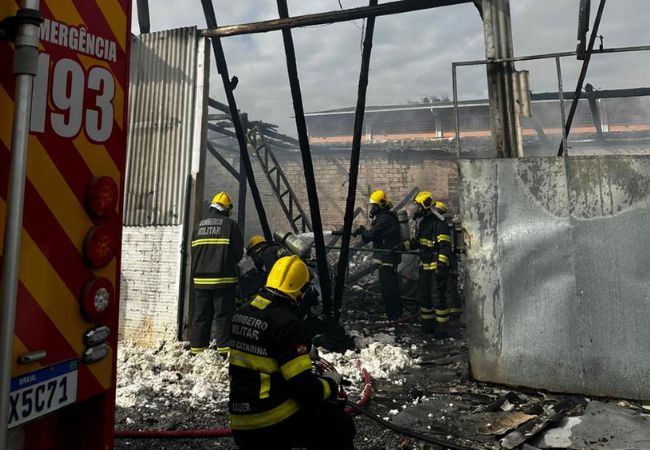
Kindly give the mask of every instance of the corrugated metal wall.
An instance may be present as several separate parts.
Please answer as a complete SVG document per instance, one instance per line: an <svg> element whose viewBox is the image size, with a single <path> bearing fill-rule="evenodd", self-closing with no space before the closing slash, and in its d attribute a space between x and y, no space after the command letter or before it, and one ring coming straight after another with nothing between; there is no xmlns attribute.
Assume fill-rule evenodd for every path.
<svg viewBox="0 0 650 450"><path fill-rule="evenodd" d="M462 222L469 234L467 294L466 298L470 362L473 376L479 380L583 394L650 400L650 326L650 254L647 237L650 232L650 158L645 156L607 156L603 157L537 158L459 161Z"/></svg>
<svg viewBox="0 0 650 450"><path fill-rule="evenodd" d="M197 48L199 41L195 27L156 32L132 38L129 119L129 144L126 178L124 224L137 226L154 225L174 225L182 223L187 180L190 170L192 151L194 144L193 132L195 117L195 87L197 79Z"/></svg>

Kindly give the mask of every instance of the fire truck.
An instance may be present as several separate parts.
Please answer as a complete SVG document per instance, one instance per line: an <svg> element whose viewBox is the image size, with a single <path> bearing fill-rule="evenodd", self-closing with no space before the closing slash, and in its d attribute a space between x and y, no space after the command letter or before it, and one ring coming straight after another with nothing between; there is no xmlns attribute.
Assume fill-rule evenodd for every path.
<svg viewBox="0 0 650 450"><path fill-rule="evenodd" d="M113 449L114 409L120 263L121 217L127 141L127 106L131 0L1 0L0 5L0 223L3 283L0 359L2 363L0 398L0 447L15 450L72 449ZM27 155L23 165L19 154Z"/></svg>

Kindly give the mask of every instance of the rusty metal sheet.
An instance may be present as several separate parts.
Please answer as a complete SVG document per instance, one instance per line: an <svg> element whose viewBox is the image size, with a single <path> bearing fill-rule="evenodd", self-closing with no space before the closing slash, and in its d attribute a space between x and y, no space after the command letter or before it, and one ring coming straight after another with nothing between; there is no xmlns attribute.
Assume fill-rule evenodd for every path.
<svg viewBox="0 0 650 450"><path fill-rule="evenodd" d="M650 158L643 156L587 156L567 158L525 158L517 160L464 160L459 162L461 209L464 224L469 234L467 296L468 329L472 374L479 380L593 395L650 399L650 360L647 356L650 349L650 250Z"/></svg>

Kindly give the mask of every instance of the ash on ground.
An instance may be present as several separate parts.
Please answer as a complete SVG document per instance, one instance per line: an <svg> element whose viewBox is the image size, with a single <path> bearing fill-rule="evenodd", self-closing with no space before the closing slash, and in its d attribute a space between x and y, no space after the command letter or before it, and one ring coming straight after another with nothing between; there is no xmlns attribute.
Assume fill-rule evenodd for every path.
<svg viewBox="0 0 650 450"><path fill-rule="evenodd" d="M519 435L527 437L516 448L531 444L548 449L549 436L562 431L562 420L570 416L575 423L593 398L555 395L524 389L517 390L470 381L464 327L458 323L452 325L452 339L436 340L422 332L417 316L398 324L381 323L381 304L371 285L354 289L347 300L342 326L354 340L354 349L335 352L320 347L320 356L335 365L353 384L347 388L350 400L357 401L362 394L363 384L359 364L367 369L372 378L373 394L365 411L404 430L451 443L457 448L478 449L499 449L503 438L517 441ZM154 349L143 349L128 342L121 342L118 357L116 430L172 430L228 428L227 410L228 382L227 364L212 349L192 358L182 343L162 342ZM356 449L434 449L449 448L393 431L363 415L355 415L357 434L355 442ZM116 449L158 450L201 449L236 449L233 440L228 437L212 439L117 439ZM618 408L638 421L647 406L628 402L605 400L611 408ZM417 311L414 300L406 296L404 317ZM538 423L540 432L530 437L522 430ZM562 448L608 448L602 439L597 446L566 446ZM609 433L607 439L614 442L616 431L602 430Z"/></svg>

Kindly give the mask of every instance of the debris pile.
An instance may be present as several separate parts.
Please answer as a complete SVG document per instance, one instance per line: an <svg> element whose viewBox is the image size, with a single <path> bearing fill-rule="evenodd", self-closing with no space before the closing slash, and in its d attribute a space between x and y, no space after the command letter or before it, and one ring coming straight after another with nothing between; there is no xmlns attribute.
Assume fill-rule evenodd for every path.
<svg viewBox="0 0 650 450"><path fill-rule="evenodd" d="M365 367L372 377L373 394L369 403L355 420L357 431L354 447L360 450L393 449L436 449L435 441L448 443L443 447L474 450L563 448L580 449L650 448L650 407L637 402L587 398L583 396L558 395L526 389L512 389L470 381L464 328L456 323L452 329L455 338L441 341L423 333L416 320L387 325L379 332L376 320L381 305L363 301L358 298L347 310L345 328L354 342L354 349L337 352L319 348L320 357L334 365L353 384L347 388L351 401L359 398L363 386L358 365ZM228 388L227 365L213 349L191 358L181 343L161 343L154 349L142 349L129 342L122 342L118 353L117 426L118 430L155 429L167 430L228 427L227 404ZM116 449L141 450L155 448L159 450L202 449L235 449L233 441L227 438L218 440L166 441L118 440Z"/></svg>

